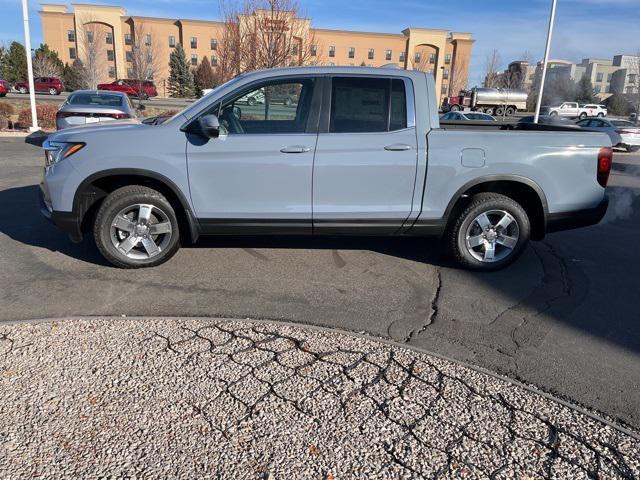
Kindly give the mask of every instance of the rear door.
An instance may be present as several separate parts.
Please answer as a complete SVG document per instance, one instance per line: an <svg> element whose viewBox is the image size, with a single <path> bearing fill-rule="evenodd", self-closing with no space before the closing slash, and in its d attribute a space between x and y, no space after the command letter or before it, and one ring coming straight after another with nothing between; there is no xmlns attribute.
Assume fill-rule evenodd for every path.
<svg viewBox="0 0 640 480"><path fill-rule="evenodd" d="M417 143L412 85L410 79L376 76L335 76L326 78L322 117L313 170L313 207L314 233L363 233L392 234L400 228L411 212L417 165Z"/></svg>
<svg viewBox="0 0 640 480"><path fill-rule="evenodd" d="M204 114L216 114L227 133L204 142L200 137L189 136L187 144L188 171L193 205L205 233L311 233L312 170L317 134L321 90L317 87L319 78L311 76L295 76L256 82L231 94ZM246 97L257 92L263 93L265 101L250 106L246 101ZM286 105L278 101L283 91L290 95L291 103Z"/></svg>

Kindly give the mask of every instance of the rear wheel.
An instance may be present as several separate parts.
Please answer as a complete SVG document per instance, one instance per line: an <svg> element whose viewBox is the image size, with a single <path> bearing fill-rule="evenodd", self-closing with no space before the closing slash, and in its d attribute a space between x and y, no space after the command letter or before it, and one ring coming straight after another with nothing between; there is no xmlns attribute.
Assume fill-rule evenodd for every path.
<svg viewBox="0 0 640 480"><path fill-rule="evenodd" d="M557 117L558 115L559 114L555 111L554 111L550 113L550 116L553 117Z"/></svg>
<svg viewBox="0 0 640 480"><path fill-rule="evenodd" d="M604 113L600 112L601 113L598 113L597 117L601 118L605 116Z"/></svg>
<svg viewBox="0 0 640 480"><path fill-rule="evenodd" d="M515 114L516 110L514 107L508 107L506 111L506 115L509 116L513 116Z"/></svg>
<svg viewBox="0 0 640 480"><path fill-rule="evenodd" d="M453 105L452 107L451 105L450 111L456 112L460 110L460 107L457 105Z"/></svg>
<svg viewBox="0 0 640 480"><path fill-rule="evenodd" d="M125 186L111 193L100 206L94 224L94 237L98 249L109 262L120 268L138 268L155 266L165 262L174 255L179 248L179 232L177 218L173 208L165 197L155 190L141 186Z"/></svg>
<svg viewBox="0 0 640 480"><path fill-rule="evenodd" d="M255 106L257 102L255 101L257 100L253 97L249 97L247 101L247 104L250 106Z"/></svg>
<svg viewBox="0 0 640 480"><path fill-rule="evenodd" d="M57 95L58 93L58 91L54 88L50 88L48 91L49 94L52 95Z"/></svg>
<svg viewBox="0 0 640 480"><path fill-rule="evenodd" d="M494 271L505 267L517 259L523 251L530 238L530 221L523 207L512 199L504 195L492 193L481 193L474 196L448 230L447 236L448 250L460 265L468 269L483 271Z"/></svg>
<svg viewBox="0 0 640 480"><path fill-rule="evenodd" d="M579 115L579 119L582 120L586 118L587 116L588 115L584 112Z"/></svg>
<svg viewBox="0 0 640 480"><path fill-rule="evenodd" d="M479 111L482 111L487 114L493 116L494 114L495 113L493 108L489 107L486 108L485 107L483 111L482 109Z"/></svg>
<svg viewBox="0 0 640 480"><path fill-rule="evenodd" d="M25 87L21 87L20 86L19 91L21 94L25 94L28 93L28 89Z"/></svg>

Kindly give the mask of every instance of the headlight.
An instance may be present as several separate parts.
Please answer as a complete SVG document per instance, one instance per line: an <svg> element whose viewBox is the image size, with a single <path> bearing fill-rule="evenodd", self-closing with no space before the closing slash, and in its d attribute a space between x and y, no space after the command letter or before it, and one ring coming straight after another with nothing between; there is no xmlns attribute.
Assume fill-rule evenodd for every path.
<svg viewBox="0 0 640 480"><path fill-rule="evenodd" d="M85 143L77 142L62 142L50 141L46 140L43 145L43 149L45 150L45 158L46 166L50 166L58 162L63 159L68 157L80 150L85 146Z"/></svg>

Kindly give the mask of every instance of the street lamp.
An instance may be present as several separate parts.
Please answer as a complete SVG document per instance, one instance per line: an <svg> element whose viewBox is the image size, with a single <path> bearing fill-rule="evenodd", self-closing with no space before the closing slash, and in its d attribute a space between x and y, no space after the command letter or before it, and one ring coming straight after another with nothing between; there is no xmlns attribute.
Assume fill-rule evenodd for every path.
<svg viewBox="0 0 640 480"><path fill-rule="evenodd" d="M33 69L31 51L29 21L27 0L22 0L22 5L25 40L25 51L27 58L28 82L32 121L32 125L29 130L32 132L39 130L37 118L37 115L35 99L35 90L33 76Z"/></svg>
<svg viewBox="0 0 640 480"><path fill-rule="evenodd" d="M548 29L547 40L545 50L541 80L538 95L534 120L534 123L538 124L539 118L544 87L546 77L546 73L549 57L554 25L557 4L557 0L551 0L552 2Z"/></svg>

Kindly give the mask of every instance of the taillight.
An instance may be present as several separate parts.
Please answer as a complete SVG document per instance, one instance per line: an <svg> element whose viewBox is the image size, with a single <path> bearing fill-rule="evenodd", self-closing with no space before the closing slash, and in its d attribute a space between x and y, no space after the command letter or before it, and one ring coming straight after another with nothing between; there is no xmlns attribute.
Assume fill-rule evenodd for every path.
<svg viewBox="0 0 640 480"><path fill-rule="evenodd" d="M107 116L111 118L118 119L130 118L131 117L127 114L123 113L120 113L116 114L107 114L103 116Z"/></svg>
<svg viewBox="0 0 640 480"><path fill-rule="evenodd" d="M611 147L604 147L600 149L598 156L597 175L598 182L602 187L606 187L608 182L609 177L612 166L613 151Z"/></svg>
<svg viewBox="0 0 640 480"><path fill-rule="evenodd" d="M99 118L97 117L119 119L130 118L130 115L125 113L94 113L82 112L58 111L56 115L57 118L74 117L72 116L81 117L90 117Z"/></svg>

